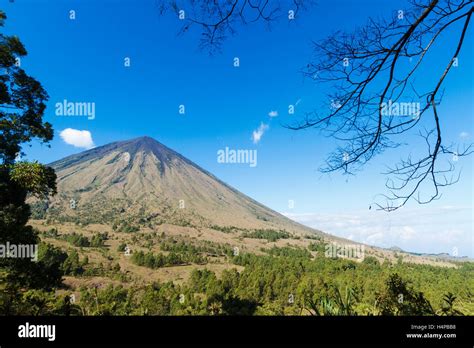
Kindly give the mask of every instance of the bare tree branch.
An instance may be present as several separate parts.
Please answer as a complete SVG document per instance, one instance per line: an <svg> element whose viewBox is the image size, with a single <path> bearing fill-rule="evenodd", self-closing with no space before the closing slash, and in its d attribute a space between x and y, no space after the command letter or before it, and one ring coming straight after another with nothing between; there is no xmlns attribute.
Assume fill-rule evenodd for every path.
<svg viewBox="0 0 474 348"><path fill-rule="evenodd" d="M220 1L212 0L184 0L180 1L176 0L157 0L158 7L161 15L169 10L175 13L178 18L182 20L183 24L179 33L182 34L188 31L193 27L197 27L201 32L200 48L207 51L211 54L221 51L223 42L230 36L236 34L238 26L258 22L264 22L269 28L271 23L286 16L289 16L289 11L292 11L292 15L296 17L300 11L305 10L314 4L314 0L294 0L290 1L276 0L224 0Z"/></svg>
<svg viewBox="0 0 474 348"><path fill-rule="evenodd" d="M467 1L461 0L414 0L409 11L400 11L388 21L370 19L366 25L352 33L337 32L321 42L314 42L316 61L308 64L302 73L318 82L331 83L333 92L328 95L331 107L328 113L313 112L306 115L300 123L287 127L291 129L319 128L343 144L330 155L322 172L342 171L346 174L352 174L384 150L402 145L399 138L409 131L421 126L420 120L424 118L424 123L429 122L427 112L432 111L432 130L419 133L427 145L427 154L415 160L410 156L385 172L388 177L386 185L390 195L381 195L386 199L384 204L376 203L379 208L388 211L396 210L412 199L423 205L441 197L439 188L456 183L460 177L452 174L455 168L452 162L461 157L471 154L473 150L472 144L459 151L453 151L451 146L445 146L442 141L442 128L437 106L441 102L442 94L441 87L453 65L458 59L470 22L473 10L472 0ZM431 89L419 94L415 88L415 75L423 75L423 62L428 52L447 28L457 28L457 23L463 23L454 53L448 57L447 66ZM440 160L442 154L453 157L444 168ZM427 198L421 197L426 188L430 191ZM413 57L418 61L412 65Z"/></svg>

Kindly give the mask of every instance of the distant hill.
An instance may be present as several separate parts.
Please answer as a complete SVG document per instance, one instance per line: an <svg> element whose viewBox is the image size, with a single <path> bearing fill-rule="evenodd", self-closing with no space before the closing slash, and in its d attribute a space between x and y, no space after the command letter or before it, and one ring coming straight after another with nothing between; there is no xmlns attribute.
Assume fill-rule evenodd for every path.
<svg viewBox="0 0 474 348"><path fill-rule="evenodd" d="M437 254L429 253L421 253L406 251L397 246L393 246L387 249L398 253L403 253L411 255L424 257L431 258L436 258L444 260L453 261L472 261L469 257L465 256L457 256L451 255L447 253L435 253Z"/></svg>

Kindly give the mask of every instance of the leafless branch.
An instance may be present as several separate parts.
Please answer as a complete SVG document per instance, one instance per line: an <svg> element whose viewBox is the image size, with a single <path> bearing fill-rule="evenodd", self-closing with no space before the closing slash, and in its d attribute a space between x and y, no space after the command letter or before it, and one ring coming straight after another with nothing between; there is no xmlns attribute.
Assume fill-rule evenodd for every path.
<svg viewBox="0 0 474 348"><path fill-rule="evenodd" d="M342 171L346 174L351 174L360 169L370 160L387 149L402 146L400 137L423 124L432 123L432 130L420 133L427 145L427 154L416 159L403 160L385 173L389 178L386 185L390 195L381 195L386 199L384 204L376 203L379 208L388 211L396 210L412 199L423 205L441 197L440 188L456 183L460 177L453 174L455 168L453 162L472 153L473 146L469 145L460 151L452 151L453 146L445 146L442 141L442 127L437 105L441 102L443 92L441 86L460 54L473 11L472 0L412 0L410 10L395 13L390 20L370 19L366 25L352 33L336 32L323 41L314 43L316 60L307 65L303 72L308 77L318 82L331 83L333 92L328 95L327 112L314 112L306 114L299 124L287 126L291 129L319 128L343 144L328 157L322 172ZM415 88L416 76L424 76L423 63L428 52L449 27L460 32L454 53L446 57L446 66L431 89L418 93ZM444 168L441 160L443 155L452 157ZM425 199L422 195L428 188L429 192ZM444 45L442 54L448 52ZM432 112L432 118L428 118L428 112Z"/></svg>
<svg viewBox="0 0 474 348"><path fill-rule="evenodd" d="M157 0L158 7L161 15L169 10L175 14L183 23L181 28L179 34L184 34L196 26L201 32L200 48L207 51L211 54L221 51L223 42L230 36L236 34L239 25L245 25L257 22L264 22L269 28L271 23L288 15L290 10L295 18L302 11L313 5L314 0L294 0L290 1L276 0L224 0L220 1L214 0Z"/></svg>

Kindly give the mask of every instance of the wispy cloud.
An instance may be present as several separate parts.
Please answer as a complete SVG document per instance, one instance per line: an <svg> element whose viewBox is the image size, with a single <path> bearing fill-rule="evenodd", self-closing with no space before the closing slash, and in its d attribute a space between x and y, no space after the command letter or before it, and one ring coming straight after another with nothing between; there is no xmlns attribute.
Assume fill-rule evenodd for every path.
<svg viewBox="0 0 474 348"><path fill-rule="evenodd" d="M464 131L460 133L459 136L461 139L465 139L469 138L470 134L467 132Z"/></svg>
<svg viewBox="0 0 474 348"><path fill-rule="evenodd" d="M278 115L278 111L274 110L273 110L269 112L268 115L268 116L274 118L272 117L277 117Z"/></svg>
<svg viewBox="0 0 474 348"><path fill-rule="evenodd" d="M307 213L300 214L284 213L287 217L306 225L337 236L368 244L386 248L396 246L408 251L430 253L439 253L444 252L453 254L456 249L460 255L474 256L472 232L473 228L472 213L472 207L466 207L440 206L427 209L404 209L389 213L378 211L359 212L351 214L329 214Z"/></svg>
<svg viewBox="0 0 474 348"><path fill-rule="evenodd" d="M93 148L95 146L90 132L86 130L79 130L68 128L60 132L60 136L64 142L75 147L87 149Z"/></svg>
<svg viewBox="0 0 474 348"><path fill-rule="evenodd" d="M252 135L252 139L254 143L254 144L258 144L262 137L266 130L267 132L268 128L270 127L262 122L258 128L258 129L253 131Z"/></svg>

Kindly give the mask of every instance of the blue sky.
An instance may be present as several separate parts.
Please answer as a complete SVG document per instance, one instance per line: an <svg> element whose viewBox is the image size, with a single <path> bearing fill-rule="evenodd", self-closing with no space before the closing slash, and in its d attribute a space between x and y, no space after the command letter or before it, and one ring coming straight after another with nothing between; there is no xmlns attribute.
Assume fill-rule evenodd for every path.
<svg viewBox="0 0 474 348"><path fill-rule="evenodd" d="M456 166L462 170L461 182L444 190L442 199L432 204L422 206L412 203L393 214L368 209L378 194L384 193L385 176L380 175L384 168L410 153L410 146L388 152L373 161L354 178L339 174L323 175L318 170L335 144L333 140L323 137L315 130L293 132L281 126L322 104L325 89L302 77L300 71L312 57L311 40L322 39L335 30L351 30L365 23L368 16L386 16L408 5L406 1L321 1L311 10L290 23L286 21L276 22L270 31L259 25L240 27L237 34L226 41L222 52L212 57L198 49L199 31L193 30L180 37L175 36L181 24L174 15L159 16L154 1L86 1L2 0L2 8L8 15L5 32L19 36L30 54L22 60L22 67L43 84L50 96L46 117L57 133L50 149L35 144L26 150L27 158L48 162L85 150L66 144L58 133L67 128L89 131L96 146L144 135L150 136L179 152L244 193L272 208L308 225L348 238L387 247L395 245L411 251L453 253L456 247L459 254L473 256L473 157L460 160ZM471 29L459 60L459 68L452 71L445 84L446 89L440 112L443 116L444 138L448 143L473 142L473 69L473 42ZM55 115L55 104L64 100L96 103L96 118L90 121L85 117L61 117ZM258 150L258 165L253 168L245 164L218 164L216 158L217 150L226 148ZM437 76L432 73L445 64L441 53L455 42L454 33L447 33L426 67L426 83ZM262 123L268 126L257 145L253 142L252 134ZM295 115L288 115L288 105L298 102ZM240 68L233 67L234 56L240 58ZM181 103L187 108L184 116L178 113ZM69 10L75 10L76 20L69 20ZM126 56L130 58L131 67L123 67ZM269 111L278 111L278 117L269 117ZM294 208L289 209L288 200L294 200Z"/></svg>

